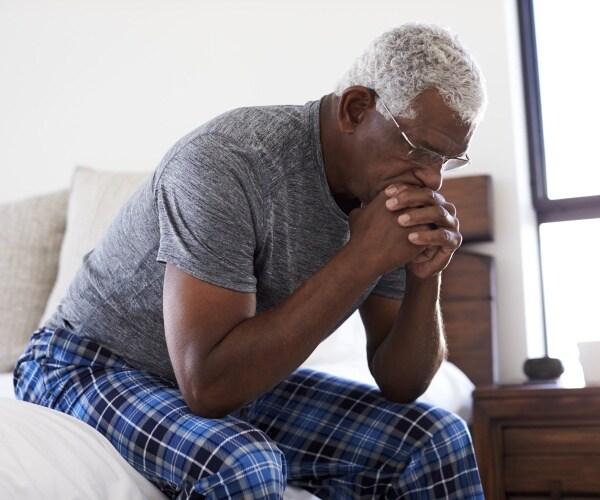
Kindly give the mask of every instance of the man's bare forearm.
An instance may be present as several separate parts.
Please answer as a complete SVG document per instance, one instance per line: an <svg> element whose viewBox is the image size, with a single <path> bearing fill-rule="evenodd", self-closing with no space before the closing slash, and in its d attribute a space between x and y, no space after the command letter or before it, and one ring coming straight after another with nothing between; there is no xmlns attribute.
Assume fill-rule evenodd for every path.
<svg viewBox="0 0 600 500"><path fill-rule="evenodd" d="M386 398L398 402L411 402L425 391L446 355L446 346L441 312L439 304L440 274L424 279L419 279L409 274L406 292L395 322L391 330L371 357L370 366L375 379Z"/></svg>

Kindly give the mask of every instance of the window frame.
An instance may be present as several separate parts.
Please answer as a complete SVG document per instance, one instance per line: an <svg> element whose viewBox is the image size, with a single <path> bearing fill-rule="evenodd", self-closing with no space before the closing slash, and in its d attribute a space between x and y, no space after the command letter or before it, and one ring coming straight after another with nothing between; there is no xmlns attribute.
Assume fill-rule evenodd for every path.
<svg viewBox="0 0 600 500"><path fill-rule="evenodd" d="M527 131L529 141L529 158L532 200L537 218L538 225L543 223L600 218L600 195L559 199L549 199L547 191L547 186L543 126L538 67L536 37L533 0L517 0L521 46L522 64Z"/></svg>

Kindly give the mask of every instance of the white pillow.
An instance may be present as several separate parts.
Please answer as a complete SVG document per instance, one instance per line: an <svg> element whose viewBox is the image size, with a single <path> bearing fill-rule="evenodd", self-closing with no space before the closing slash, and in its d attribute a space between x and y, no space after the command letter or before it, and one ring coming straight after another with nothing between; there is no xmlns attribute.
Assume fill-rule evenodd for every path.
<svg viewBox="0 0 600 500"><path fill-rule="evenodd" d="M318 347L305 362L303 366L367 384L376 385L367 364L365 343L366 339L364 329L359 313L355 312L352 316L325 340ZM458 415L468 422L472 420L472 393L475 386L465 373L452 363L444 361L425 392L418 400L449 410Z"/></svg>
<svg viewBox="0 0 600 500"><path fill-rule="evenodd" d="M59 252L65 229L67 198L67 190L16 202L0 205L0 298L0 371L10 371L23 350L30 336L38 325L40 315L43 311L57 274Z"/></svg>
<svg viewBox="0 0 600 500"><path fill-rule="evenodd" d="M165 500L165 496L126 462L104 436L88 425L68 415L40 406L20 401L0 398L0 494L0 498L24 498L74 500L78 499L95 500L118 499L139 500Z"/></svg>
<svg viewBox="0 0 600 500"><path fill-rule="evenodd" d="M103 172L84 167L77 167L72 179L68 203L66 230L60 253L58 276L41 319L41 324L54 312L81 264L84 255L96 245L122 206L135 191L149 176L148 172L141 173L133 172Z"/></svg>
<svg viewBox="0 0 600 500"><path fill-rule="evenodd" d="M363 325L358 311L355 311L344 323L318 346L303 364L304 367L313 368L317 369L326 364L342 362L355 361L362 362L366 357L366 338Z"/></svg>

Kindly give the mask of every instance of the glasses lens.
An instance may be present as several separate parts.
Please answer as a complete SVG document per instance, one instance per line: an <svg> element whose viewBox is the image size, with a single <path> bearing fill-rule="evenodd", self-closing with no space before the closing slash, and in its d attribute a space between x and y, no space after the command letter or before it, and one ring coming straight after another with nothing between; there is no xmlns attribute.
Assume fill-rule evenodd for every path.
<svg viewBox="0 0 600 500"><path fill-rule="evenodd" d="M444 171L455 170L462 168L466 166L470 163L470 160L466 159L453 158L449 158L443 165L443 169Z"/></svg>
<svg viewBox="0 0 600 500"><path fill-rule="evenodd" d="M415 148L410 151L409 156L410 160L415 163L426 166L439 166L443 160L442 156L432 151L422 148Z"/></svg>

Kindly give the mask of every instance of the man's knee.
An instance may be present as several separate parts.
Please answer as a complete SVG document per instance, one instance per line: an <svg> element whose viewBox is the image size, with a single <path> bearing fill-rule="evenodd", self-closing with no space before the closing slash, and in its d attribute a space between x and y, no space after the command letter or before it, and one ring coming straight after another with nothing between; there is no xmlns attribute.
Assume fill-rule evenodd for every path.
<svg viewBox="0 0 600 500"><path fill-rule="evenodd" d="M234 458L235 462L234 469L240 471L248 477L250 481L257 480L261 482L266 482L281 486L281 492L286 485L286 464L284 455L274 443L266 438L261 440L254 440L239 449Z"/></svg>
<svg viewBox="0 0 600 500"><path fill-rule="evenodd" d="M454 433L468 433L467 426L463 419L454 413L442 408L432 406L426 403L416 402L405 406L401 413L398 425L404 431L408 431L417 434L422 434L426 437L436 433L438 429L445 428Z"/></svg>
<svg viewBox="0 0 600 500"><path fill-rule="evenodd" d="M195 482L194 489L210 498L220 498L226 495L243 498L281 498L286 484L286 464L284 455L272 441L259 431L253 430L241 434L232 439L219 453L222 464L217 472ZM205 467L210 465L210 459L207 463L205 455L196 459L204 462Z"/></svg>

